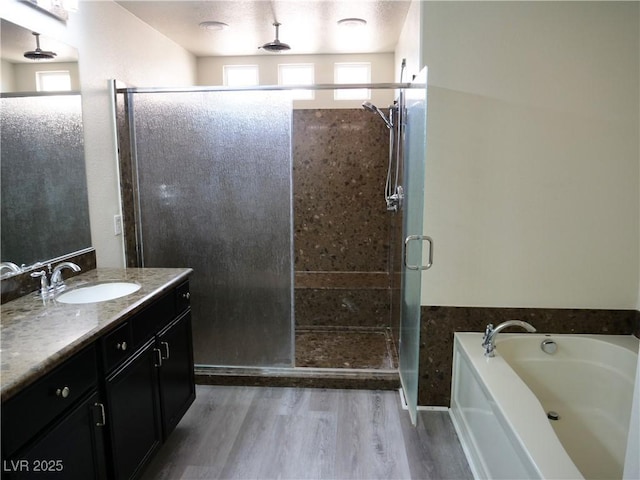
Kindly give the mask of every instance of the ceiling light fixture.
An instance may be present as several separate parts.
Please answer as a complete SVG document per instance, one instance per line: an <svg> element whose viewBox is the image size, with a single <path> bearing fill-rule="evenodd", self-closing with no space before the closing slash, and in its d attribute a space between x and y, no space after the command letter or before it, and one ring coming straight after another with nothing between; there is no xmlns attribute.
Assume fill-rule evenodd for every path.
<svg viewBox="0 0 640 480"><path fill-rule="evenodd" d="M345 27L361 27L367 24L366 20L359 18L345 18L343 19L342 19L337 22L338 26Z"/></svg>
<svg viewBox="0 0 640 480"><path fill-rule="evenodd" d="M225 23L217 21L204 21L199 24L199 27L205 30L210 31L220 31L225 30L229 28L229 25Z"/></svg>

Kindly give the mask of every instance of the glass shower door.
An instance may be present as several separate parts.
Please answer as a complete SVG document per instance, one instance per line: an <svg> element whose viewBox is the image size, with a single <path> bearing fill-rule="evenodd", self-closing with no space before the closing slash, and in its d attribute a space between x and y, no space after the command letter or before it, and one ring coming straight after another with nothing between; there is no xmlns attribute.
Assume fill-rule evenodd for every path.
<svg viewBox="0 0 640 480"><path fill-rule="evenodd" d="M260 367L293 366L292 172L291 149L291 102L285 92L231 92L227 91L177 92L156 92L129 93L135 176L137 186L138 246L143 267L190 267L195 270L190 280L195 363L200 365Z"/></svg>
<svg viewBox="0 0 640 480"><path fill-rule="evenodd" d="M422 244L426 142L426 91L427 71L425 67L413 82L424 86L424 88L411 88L406 90L406 120L404 162L404 179L405 195L403 209L403 234L406 240L403 248L404 262L402 273L402 295L399 355L399 369L402 386L412 422L415 426L417 419L419 350L420 336L421 281L422 269Z"/></svg>

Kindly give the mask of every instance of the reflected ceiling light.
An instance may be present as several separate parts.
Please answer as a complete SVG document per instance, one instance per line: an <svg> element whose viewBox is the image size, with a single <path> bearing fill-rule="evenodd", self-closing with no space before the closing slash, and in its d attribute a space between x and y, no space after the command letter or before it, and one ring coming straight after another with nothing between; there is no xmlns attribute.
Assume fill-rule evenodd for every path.
<svg viewBox="0 0 640 480"><path fill-rule="evenodd" d="M220 31L225 30L229 28L229 25L225 23L217 21L204 21L199 24L199 27L205 30L210 31Z"/></svg>
<svg viewBox="0 0 640 480"><path fill-rule="evenodd" d="M359 27L363 26L367 24L366 20L359 18L346 18L342 19L337 22L338 26L345 27Z"/></svg>

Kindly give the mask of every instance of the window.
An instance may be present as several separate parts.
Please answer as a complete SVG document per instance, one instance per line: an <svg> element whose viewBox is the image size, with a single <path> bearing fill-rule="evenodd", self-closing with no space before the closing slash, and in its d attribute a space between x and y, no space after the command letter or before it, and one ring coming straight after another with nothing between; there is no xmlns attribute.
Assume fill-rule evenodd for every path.
<svg viewBox="0 0 640 480"><path fill-rule="evenodd" d="M280 85L291 85L295 86L304 85L314 85L314 64L278 64L278 80ZM292 99L297 100L314 100L314 90L292 90Z"/></svg>
<svg viewBox="0 0 640 480"><path fill-rule="evenodd" d="M71 79L69 71L36 71L36 85L37 91L45 92L46 91L71 91Z"/></svg>
<svg viewBox="0 0 640 480"><path fill-rule="evenodd" d="M334 77L335 83L341 84L354 83L360 83L367 84L371 82L371 63L336 63L334 67ZM334 91L334 100L364 100L370 98L370 89L351 89L347 90L343 89Z"/></svg>
<svg viewBox="0 0 640 480"><path fill-rule="evenodd" d="M254 86L259 84L258 67L257 65L223 65L223 77L224 85L233 87Z"/></svg>

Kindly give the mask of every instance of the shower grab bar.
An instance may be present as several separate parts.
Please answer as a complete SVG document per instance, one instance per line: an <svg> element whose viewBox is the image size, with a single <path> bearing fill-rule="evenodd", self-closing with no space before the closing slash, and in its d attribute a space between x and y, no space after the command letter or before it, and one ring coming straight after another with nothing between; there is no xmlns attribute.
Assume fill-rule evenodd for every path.
<svg viewBox="0 0 640 480"><path fill-rule="evenodd" d="M409 270L426 270L430 268L433 264L433 240L430 236L416 235L411 235L405 238L404 259L404 263L405 267ZM422 241L425 240L429 243L429 250L428 261L427 265L409 265L407 262L407 256L408 246L411 241Z"/></svg>

